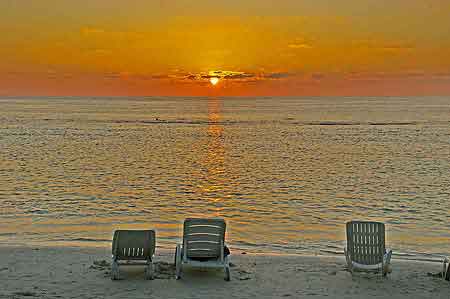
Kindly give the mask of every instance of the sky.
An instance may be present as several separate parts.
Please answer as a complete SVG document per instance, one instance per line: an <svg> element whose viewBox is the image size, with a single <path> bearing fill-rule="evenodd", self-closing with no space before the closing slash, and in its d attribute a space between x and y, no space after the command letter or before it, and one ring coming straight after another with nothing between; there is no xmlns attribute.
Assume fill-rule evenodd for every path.
<svg viewBox="0 0 450 299"><path fill-rule="evenodd" d="M199 0L0 0L0 96L44 95L50 96L217 96L387 95L391 96L450 95L450 0L229 0L225 1ZM211 78L218 78L217 85L211 84Z"/></svg>

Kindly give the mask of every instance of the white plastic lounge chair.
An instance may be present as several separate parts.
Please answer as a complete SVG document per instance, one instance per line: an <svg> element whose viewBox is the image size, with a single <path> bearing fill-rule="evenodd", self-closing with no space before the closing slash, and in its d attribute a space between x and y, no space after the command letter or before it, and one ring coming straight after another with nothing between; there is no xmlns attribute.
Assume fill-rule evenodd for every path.
<svg viewBox="0 0 450 299"><path fill-rule="evenodd" d="M145 279L153 279L153 258L155 251L155 231L151 230L115 230L112 245L112 255L111 278L113 280L119 279L119 261L125 261L120 265L146 265L145 274Z"/></svg>
<svg viewBox="0 0 450 299"><path fill-rule="evenodd" d="M392 253L392 251L385 248L385 227L384 223L363 221L351 221L346 224L347 242L347 246L345 249L345 254L349 270L353 275L353 271L363 270L361 271L380 272L384 276L391 271L389 267Z"/></svg>
<svg viewBox="0 0 450 299"><path fill-rule="evenodd" d="M183 265L187 265L193 267L223 268L225 272L225 280L230 281L230 273L228 257L225 253L225 245L224 241L226 228L226 224L224 220L215 218L211 219L201 219L189 218L184 221L183 243L177 245L175 254L176 274L176 279L180 279Z"/></svg>
<svg viewBox="0 0 450 299"><path fill-rule="evenodd" d="M443 267L442 276L445 280L450 281L450 259L447 257L445 257L443 263Z"/></svg>

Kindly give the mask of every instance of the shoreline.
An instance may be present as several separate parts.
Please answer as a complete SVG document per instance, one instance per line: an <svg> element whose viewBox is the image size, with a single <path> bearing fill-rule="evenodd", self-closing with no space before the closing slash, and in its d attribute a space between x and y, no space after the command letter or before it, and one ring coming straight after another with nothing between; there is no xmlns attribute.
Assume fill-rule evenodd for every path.
<svg viewBox="0 0 450 299"><path fill-rule="evenodd" d="M38 298L176 298L299 298L379 298L389 297L393 299L408 298L449 298L450 284L437 276L442 269L439 263L394 259L392 263L392 273L386 278L373 274L357 273L352 276L346 269L345 257L341 256L276 255L253 253L231 253L230 259L233 265L231 269L231 282L224 282L222 271L184 270L182 280L174 280L173 252L168 250L157 250L154 261L158 272L155 280L148 281L143 278L143 267L121 267L122 280L112 282L109 275L110 267L110 248L70 247L48 247L0 246L0 298L23 298L32 296Z"/></svg>
<svg viewBox="0 0 450 299"><path fill-rule="evenodd" d="M321 253L299 252L273 251L254 251L250 248L229 247L232 255L264 256L280 256L317 257L334 258L345 257L343 252L322 251ZM99 244L95 246L90 245L86 246L83 244L48 244L44 243L38 244L0 244L0 249L5 248L30 248L49 249L64 248L81 249L104 250L110 251L111 249L112 239L109 246L105 246ZM394 248L393 251L392 260L405 261L427 262L432 263L441 263L446 256L442 255L422 253L418 253L414 254L410 253L397 253ZM177 243L174 243L172 248L168 246L156 246L156 255L160 252L164 253L164 255L174 253L175 249Z"/></svg>

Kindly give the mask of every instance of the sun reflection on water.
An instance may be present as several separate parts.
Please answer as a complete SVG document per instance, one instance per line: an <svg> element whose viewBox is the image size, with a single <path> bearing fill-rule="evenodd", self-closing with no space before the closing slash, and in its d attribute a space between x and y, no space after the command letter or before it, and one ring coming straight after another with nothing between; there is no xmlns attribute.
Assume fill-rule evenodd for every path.
<svg viewBox="0 0 450 299"><path fill-rule="evenodd" d="M222 100L215 98L208 100L208 123L206 135L207 139L205 146L206 153L201 162L205 171L204 183L201 188L202 195L209 198L212 202L218 202L222 200L224 196L226 187L227 186L225 176L226 169L225 164L225 148L223 142L224 129L220 122L221 120L221 114ZM216 205L217 213L219 208Z"/></svg>

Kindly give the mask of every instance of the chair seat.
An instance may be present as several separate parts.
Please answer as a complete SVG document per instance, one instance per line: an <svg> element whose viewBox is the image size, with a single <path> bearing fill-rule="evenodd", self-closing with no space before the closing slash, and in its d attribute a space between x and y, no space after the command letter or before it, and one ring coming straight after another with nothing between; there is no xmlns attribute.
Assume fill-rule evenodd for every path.
<svg viewBox="0 0 450 299"><path fill-rule="evenodd" d="M378 270L382 267L382 263L380 263L372 265L368 265L362 264L355 262L352 261L352 267L356 269L367 270L374 270L374 271Z"/></svg>
<svg viewBox="0 0 450 299"><path fill-rule="evenodd" d="M152 260L152 256L148 257L144 256L139 256L135 257L131 256L120 256L122 257L117 257L116 260L119 261L137 262L142 261Z"/></svg>
<svg viewBox="0 0 450 299"><path fill-rule="evenodd" d="M359 270L370 271L377 271L381 270L384 262L384 265L386 268L390 266L390 262L392 251L393 250L387 249L386 252L383 257L383 263L372 264L363 264L353 261L351 261L352 268Z"/></svg>
<svg viewBox="0 0 450 299"><path fill-rule="evenodd" d="M183 258L182 263L193 267L198 267L217 268L223 268L224 266L227 262L227 258L224 259L224 262L221 262L220 259L214 259L202 261L187 258L186 261Z"/></svg>
<svg viewBox="0 0 450 299"><path fill-rule="evenodd" d="M134 260L123 259L119 260L116 260L117 263L124 266L138 266L147 265L147 264L152 262L152 260Z"/></svg>

